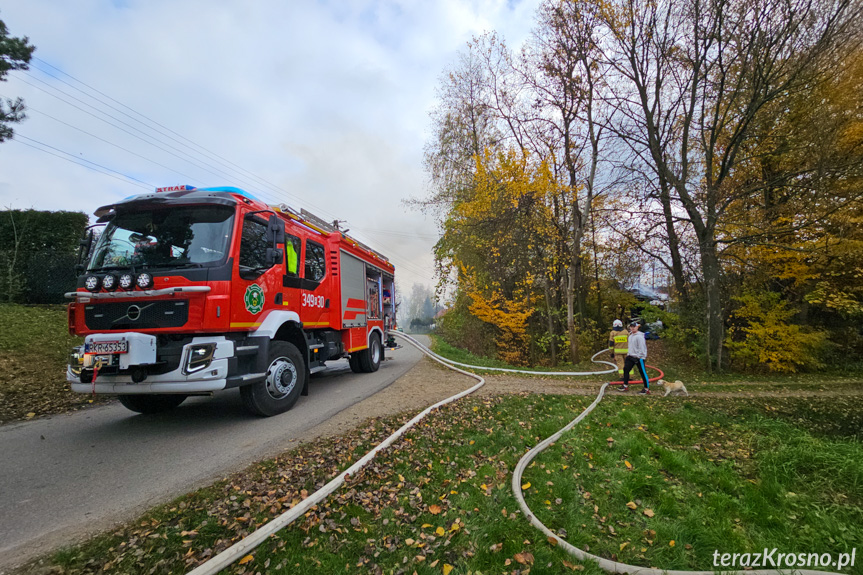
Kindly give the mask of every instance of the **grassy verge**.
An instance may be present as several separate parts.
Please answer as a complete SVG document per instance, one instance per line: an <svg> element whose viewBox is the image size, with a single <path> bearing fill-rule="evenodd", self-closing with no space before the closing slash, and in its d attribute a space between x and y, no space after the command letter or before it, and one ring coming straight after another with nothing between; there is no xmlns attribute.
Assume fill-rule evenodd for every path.
<svg viewBox="0 0 863 575"><path fill-rule="evenodd" d="M0 303L0 399L0 424L41 415L66 412L92 403L92 396L72 393L65 379L66 367L69 350L80 343L81 339L68 334L65 306L60 305L52 306L26 306Z"/></svg>
<svg viewBox="0 0 863 575"><path fill-rule="evenodd" d="M606 557L665 568L711 569L713 551L739 552L773 546L789 552L843 553L863 543L863 449L859 437L861 417L852 400L819 402L808 398L693 398L674 401L618 396L606 398L589 418L536 460L524 477L524 491L533 512L570 542ZM591 397L522 395L493 398L468 398L438 411L325 502L228 569L228 573L487 573L600 573L594 564L579 565L528 525L510 491L511 470L526 450L564 425L590 402ZM373 421L343 437L306 446L153 511L125 527L54 556L50 563L56 573L183 573L294 504L368 450L409 416Z"/></svg>
<svg viewBox="0 0 863 575"><path fill-rule="evenodd" d="M671 381L682 379L690 391L746 392L793 391L829 391L845 393L852 392L863 392L863 378L857 374L839 370L821 373L773 374L744 374L729 372L709 374L664 364L661 359L668 355L661 347L665 344L660 341L651 341L648 346L657 353L649 356L648 364L655 363L665 374L665 378ZM430 335L433 351L448 359L471 365L538 371L595 371L603 367L591 362L583 362L576 365L567 364L552 368L545 367L527 368L510 365L498 360L475 355L463 349L452 346L436 335ZM611 375L579 377L573 381L580 383L594 383L610 380ZM477 373L499 374L498 372L475 369ZM648 376L653 378L657 373L649 368ZM599 359L607 360L608 356L600 355Z"/></svg>
<svg viewBox="0 0 863 575"><path fill-rule="evenodd" d="M834 437L825 437L824 419L799 417L813 406L797 399L780 408L765 401L762 411L745 401L728 410L718 402L700 400L647 403L620 399L602 404L593 414L593 424L577 430L543 454L524 477L530 484L529 503L543 522L569 532L572 544L627 563L674 569L711 569L714 552L743 553L777 548L782 552L849 553L863 542L863 447L857 440L839 439L843 429L832 429ZM775 416L788 408L802 424L811 423L813 429L803 429ZM830 406L830 417L834 419L855 411L850 401L841 411ZM559 493L577 495L562 500ZM567 470L559 462L573 462Z"/></svg>

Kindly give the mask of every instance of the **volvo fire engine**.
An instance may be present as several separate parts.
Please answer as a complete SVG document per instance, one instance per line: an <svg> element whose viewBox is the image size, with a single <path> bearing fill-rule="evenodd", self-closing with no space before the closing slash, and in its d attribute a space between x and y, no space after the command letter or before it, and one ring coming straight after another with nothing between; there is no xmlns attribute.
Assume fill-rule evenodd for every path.
<svg viewBox="0 0 863 575"><path fill-rule="evenodd" d="M171 186L101 207L95 213L104 231L82 243L82 267L75 292L67 293L69 332L84 337L84 344L72 351L66 375L74 392L117 395L124 406L139 413L156 413L177 407L186 397L239 387L244 406L255 415L270 416L289 410L308 389L310 375L325 369L325 362L347 357L353 372L377 372L384 355L384 345L395 322L394 268L387 258L308 212L270 206L240 189L230 187L202 188Z"/></svg>

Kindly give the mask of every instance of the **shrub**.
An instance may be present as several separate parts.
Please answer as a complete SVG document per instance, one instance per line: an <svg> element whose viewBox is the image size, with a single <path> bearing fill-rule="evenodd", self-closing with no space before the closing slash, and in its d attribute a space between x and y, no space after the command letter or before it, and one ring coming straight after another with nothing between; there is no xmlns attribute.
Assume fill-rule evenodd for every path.
<svg viewBox="0 0 863 575"><path fill-rule="evenodd" d="M741 305L732 313L725 343L732 361L740 365L741 369L765 369L770 371L794 373L801 368L819 368L824 366L820 358L828 338L824 332L809 330L789 322L797 312L776 292L748 292L733 299Z"/></svg>

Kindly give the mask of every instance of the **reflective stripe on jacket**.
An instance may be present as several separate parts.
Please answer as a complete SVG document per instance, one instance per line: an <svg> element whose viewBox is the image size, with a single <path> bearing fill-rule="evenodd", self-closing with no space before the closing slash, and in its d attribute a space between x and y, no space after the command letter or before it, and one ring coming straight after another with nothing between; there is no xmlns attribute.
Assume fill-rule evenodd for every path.
<svg viewBox="0 0 863 575"><path fill-rule="evenodd" d="M610 332L609 341L609 346L615 354L619 354L626 355L628 352L628 334L626 330L621 330L619 331L615 330Z"/></svg>

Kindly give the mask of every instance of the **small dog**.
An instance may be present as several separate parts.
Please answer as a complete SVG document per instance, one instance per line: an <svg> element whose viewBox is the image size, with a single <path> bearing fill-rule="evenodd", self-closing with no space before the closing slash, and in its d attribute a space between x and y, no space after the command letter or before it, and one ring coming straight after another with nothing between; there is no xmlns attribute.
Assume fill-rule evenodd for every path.
<svg viewBox="0 0 863 575"><path fill-rule="evenodd" d="M666 391L665 395L663 397L667 396L671 393L676 391L680 392L681 391L688 396L688 392L684 384L679 380L673 382L668 382L660 378L656 383L665 387Z"/></svg>

